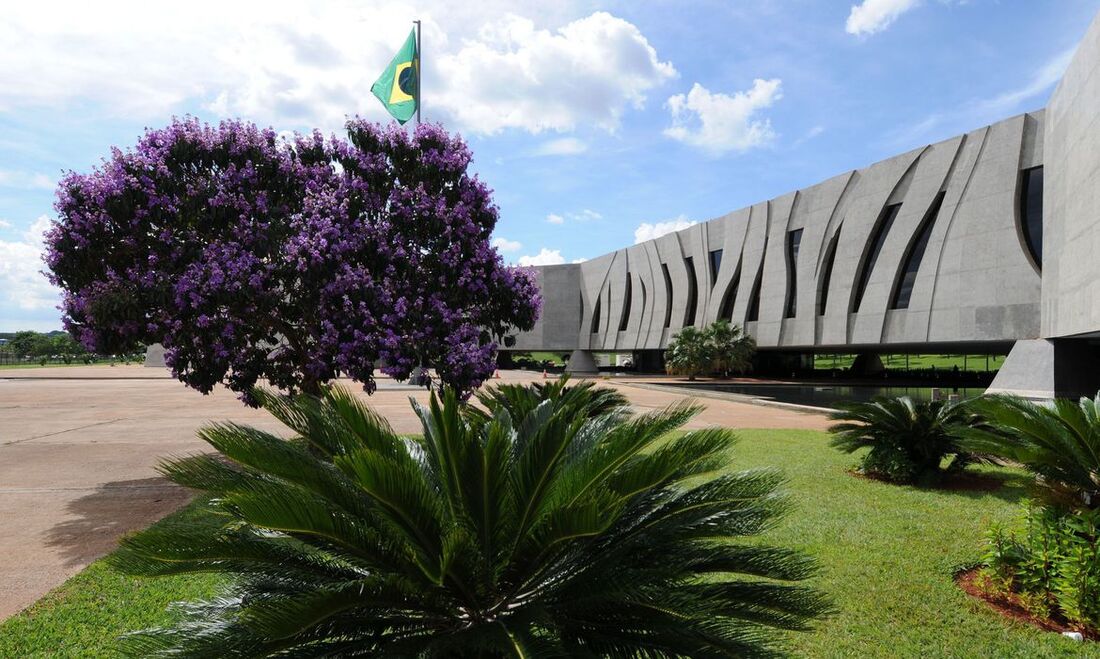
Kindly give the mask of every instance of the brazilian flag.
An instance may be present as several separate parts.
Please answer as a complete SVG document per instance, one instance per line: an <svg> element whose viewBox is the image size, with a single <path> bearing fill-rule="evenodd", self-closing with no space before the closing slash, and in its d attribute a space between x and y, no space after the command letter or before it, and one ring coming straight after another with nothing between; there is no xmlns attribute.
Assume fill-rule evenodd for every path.
<svg viewBox="0 0 1100 659"><path fill-rule="evenodd" d="M417 50L415 29L413 30L404 44L375 83L371 86L371 92L380 100L387 110L402 125L415 115L419 98L419 91L417 87L420 62Z"/></svg>

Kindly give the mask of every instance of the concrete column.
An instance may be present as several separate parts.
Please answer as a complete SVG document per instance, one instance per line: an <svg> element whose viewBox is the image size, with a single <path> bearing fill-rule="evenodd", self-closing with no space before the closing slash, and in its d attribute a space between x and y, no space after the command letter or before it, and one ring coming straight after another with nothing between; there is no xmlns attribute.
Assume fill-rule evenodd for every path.
<svg viewBox="0 0 1100 659"><path fill-rule="evenodd" d="M577 375L594 375L598 374L598 368L593 355L591 351L577 349L572 351L571 355L565 368L566 373Z"/></svg>
<svg viewBox="0 0 1100 659"><path fill-rule="evenodd" d="M1034 399L1050 399L1055 397L1076 398L1081 396L1094 397L1100 389L1100 348L1089 339L1017 340L986 393L1008 393Z"/></svg>
<svg viewBox="0 0 1100 659"><path fill-rule="evenodd" d="M164 348L160 343L148 346L144 362L144 367L159 368L166 368L166 365L164 357Z"/></svg>
<svg viewBox="0 0 1100 659"><path fill-rule="evenodd" d="M853 373L864 375L877 375L883 373L885 369L880 357L877 353L859 353L854 361L851 369Z"/></svg>

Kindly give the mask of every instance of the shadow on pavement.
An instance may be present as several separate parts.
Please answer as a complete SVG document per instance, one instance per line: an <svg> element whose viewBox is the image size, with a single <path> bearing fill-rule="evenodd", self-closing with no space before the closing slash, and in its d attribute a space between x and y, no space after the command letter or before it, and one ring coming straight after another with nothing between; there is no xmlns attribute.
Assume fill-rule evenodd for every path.
<svg viewBox="0 0 1100 659"><path fill-rule="evenodd" d="M46 545L56 549L67 566L84 565L114 550L121 535L144 528L190 501L190 492L160 477L111 482L102 485L92 492L69 503L66 508L70 517L47 531Z"/></svg>

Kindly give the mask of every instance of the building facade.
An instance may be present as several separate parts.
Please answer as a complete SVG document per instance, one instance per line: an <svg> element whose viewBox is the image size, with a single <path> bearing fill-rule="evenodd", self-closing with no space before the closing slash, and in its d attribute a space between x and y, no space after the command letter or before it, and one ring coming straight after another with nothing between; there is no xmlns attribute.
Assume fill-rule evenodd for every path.
<svg viewBox="0 0 1100 659"><path fill-rule="evenodd" d="M1009 352L993 388L1041 396L1096 392L1100 377L1100 159L1100 21L1095 19L1045 110L1016 116L888 159L671 234L581 263L538 268L544 302L542 317L533 330L508 338L503 349L570 351L573 370L587 370L594 350L657 355L681 328L726 319L745 328L763 351L812 352Z"/></svg>

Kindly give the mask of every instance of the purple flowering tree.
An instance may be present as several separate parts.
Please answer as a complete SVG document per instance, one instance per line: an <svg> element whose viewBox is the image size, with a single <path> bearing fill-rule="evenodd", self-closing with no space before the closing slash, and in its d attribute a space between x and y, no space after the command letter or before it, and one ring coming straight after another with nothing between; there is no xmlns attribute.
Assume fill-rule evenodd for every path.
<svg viewBox="0 0 1100 659"><path fill-rule="evenodd" d="M62 289L65 327L90 350L114 354L137 343L163 343L167 362L178 379L205 394L221 381L250 404L249 390L262 378L285 390L317 392L321 384L343 373L374 390L374 368L402 380L418 365L434 367L443 382L467 393L493 373L496 335L533 326L541 302L530 273L505 266L489 239L499 215L487 187L466 171L472 157L464 142L435 125L419 125L412 134L395 126L385 128L357 119L347 123L348 140L314 134L281 140L274 131L235 121L211 126L189 118L146 133L131 151L114 150L102 166L87 174L70 173L58 184L58 222L47 236L50 280Z"/></svg>

